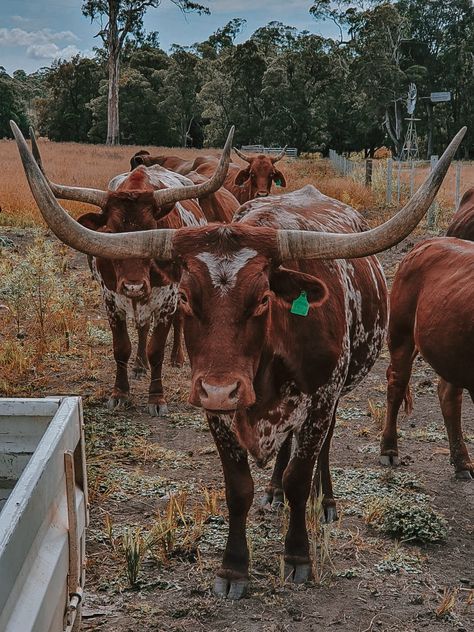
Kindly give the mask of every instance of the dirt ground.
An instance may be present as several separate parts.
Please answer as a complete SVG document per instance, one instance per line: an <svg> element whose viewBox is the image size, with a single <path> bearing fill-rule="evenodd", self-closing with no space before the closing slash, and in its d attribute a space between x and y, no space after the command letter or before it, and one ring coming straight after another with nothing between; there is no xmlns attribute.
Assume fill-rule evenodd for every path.
<svg viewBox="0 0 474 632"><path fill-rule="evenodd" d="M189 365L177 370L166 363L164 375L170 410L169 418L155 419L146 414L146 380L132 381L133 408L113 414L106 411L105 401L113 379L113 357L106 337L108 330L98 291L95 287L94 309L87 315L104 333L105 341L98 341L88 357L65 353L59 367L38 384L31 382L30 395L79 394L84 398L87 435L91 520L88 535L87 581L83 615L83 631L134 632L288 632L319 631L369 632L474 631L474 618L470 606L474 600L474 482L455 481L436 393L436 378L422 361L416 361L412 383L416 406L409 420L400 420L401 467L390 470L378 465L378 443L385 402L386 351L363 383L341 402L331 455L340 520L328 526L312 525L315 580L301 587L285 584L282 577L283 532L288 513L262 510L258 504L272 467L253 469L257 489L248 527L252 563L250 596L236 603L214 598L211 590L215 572L219 566L227 529L222 477L219 460L201 412L185 402L189 388ZM364 518L368 505L392 492L410 504L417 503L421 495L445 518L450 531L445 542L427 545L395 541L369 526ZM92 285L84 257L70 252L69 272L75 284ZM388 277L392 277L395 264L414 242L410 239L381 257ZM464 431L472 454L474 438L473 406L466 399L463 412ZM142 563L132 588L127 573L126 551L130 556L134 546ZM1 230L23 249L27 240L19 229Z"/></svg>

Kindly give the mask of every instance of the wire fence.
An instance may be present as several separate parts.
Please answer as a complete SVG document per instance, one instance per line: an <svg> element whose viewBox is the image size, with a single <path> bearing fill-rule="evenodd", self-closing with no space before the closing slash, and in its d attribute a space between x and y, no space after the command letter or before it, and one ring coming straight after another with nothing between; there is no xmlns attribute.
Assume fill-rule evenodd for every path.
<svg viewBox="0 0 474 632"><path fill-rule="evenodd" d="M400 206L421 185L438 161L438 156L432 156L430 161L417 161L403 162L391 158L379 160L371 159L355 161L340 155L333 150L329 150L329 158L335 170L342 175L350 177L371 187L384 198L387 205ZM462 195L470 187L474 185L474 162L457 161L452 163L444 180L437 197L437 201L433 204L428 213L428 227L436 227L439 204L453 211L458 209Z"/></svg>

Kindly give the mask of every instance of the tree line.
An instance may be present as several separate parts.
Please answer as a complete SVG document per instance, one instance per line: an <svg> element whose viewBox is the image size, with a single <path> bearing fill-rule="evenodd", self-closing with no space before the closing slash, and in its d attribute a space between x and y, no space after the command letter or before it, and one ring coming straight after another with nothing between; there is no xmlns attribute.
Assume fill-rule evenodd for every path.
<svg viewBox="0 0 474 632"><path fill-rule="evenodd" d="M254 32L244 43L235 43L246 23L242 18L233 19L203 42L187 47L174 45L168 53L160 48L157 34L135 29L123 40L119 84L120 142L128 144L176 146L222 146L231 123L236 126L236 144L293 145L301 151L327 151L329 147L346 154L362 151L371 156L379 146L390 146L396 156L401 152L406 126L406 95L410 82L417 84L418 98L416 113L422 151L427 155L440 152L450 137L463 125L468 125L468 135L462 146L465 158L474 156L474 10L471 0L399 0L395 2L362 2L357 6L347 0L309 2L311 14L317 19L332 20L339 28L340 38L326 38L273 21ZM40 133L56 141L103 143L108 136L109 74L110 55L105 44L92 59L76 57L68 61L59 61L30 75L19 69L10 76L0 66L0 137L10 136L8 119L13 117L24 130L32 122ZM435 91L450 91L451 101L434 105L428 97Z"/></svg>

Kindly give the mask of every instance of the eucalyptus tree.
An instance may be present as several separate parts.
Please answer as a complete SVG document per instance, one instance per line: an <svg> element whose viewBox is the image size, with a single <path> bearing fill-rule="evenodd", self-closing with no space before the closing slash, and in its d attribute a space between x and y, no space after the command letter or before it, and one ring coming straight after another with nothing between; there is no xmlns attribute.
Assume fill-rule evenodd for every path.
<svg viewBox="0 0 474 632"><path fill-rule="evenodd" d="M108 94L107 117L107 145L114 145L120 143L119 128L119 83L121 54L127 38L134 37L139 38L144 36L144 16L149 8L156 8L161 4L161 0L84 0L82 7L82 13L93 21L99 21L100 29L96 36L101 38L107 51L108 63ZM201 4L187 0L169 0L174 4L184 13L188 12L209 13L209 9Z"/></svg>

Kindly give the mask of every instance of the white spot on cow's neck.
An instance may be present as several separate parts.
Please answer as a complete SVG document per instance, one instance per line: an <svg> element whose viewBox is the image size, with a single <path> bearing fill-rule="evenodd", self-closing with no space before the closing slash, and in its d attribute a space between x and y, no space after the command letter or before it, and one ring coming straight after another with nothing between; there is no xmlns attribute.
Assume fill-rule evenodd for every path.
<svg viewBox="0 0 474 632"><path fill-rule="evenodd" d="M207 267L214 287L218 288L222 293L226 293L231 288L235 285L237 274L247 262L258 254L254 249L245 248L233 254L227 254L218 256L211 253L200 253L196 258L203 262Z"/></svg>

